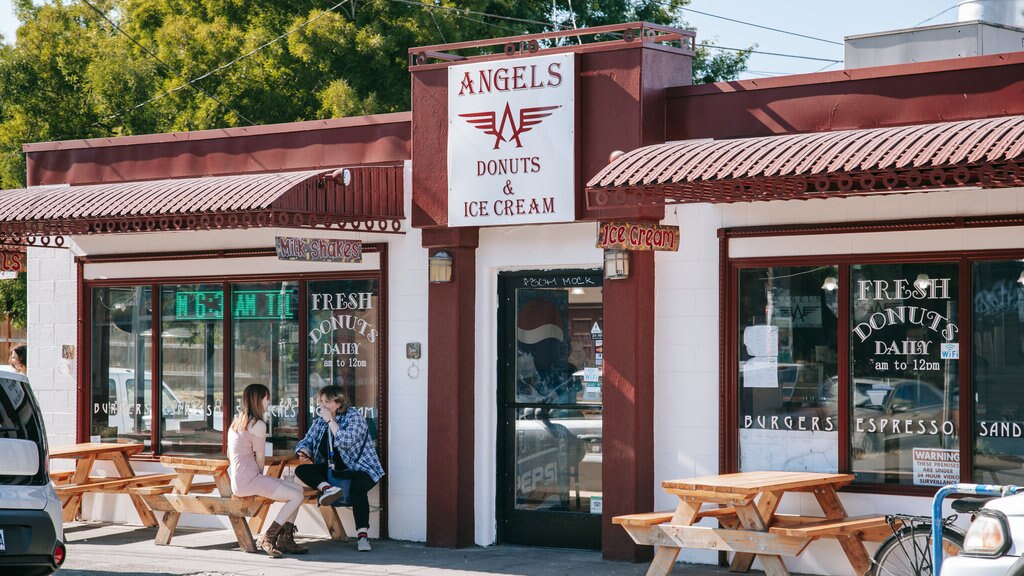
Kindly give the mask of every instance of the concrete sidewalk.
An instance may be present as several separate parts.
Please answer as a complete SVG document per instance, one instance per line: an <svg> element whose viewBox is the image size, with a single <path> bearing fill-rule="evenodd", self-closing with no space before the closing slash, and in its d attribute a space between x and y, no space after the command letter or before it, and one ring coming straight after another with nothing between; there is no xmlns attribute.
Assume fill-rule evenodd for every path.
<svg viewBox="0 0 1024 576"><path fill-rule="evenodd" d="M309 554L272 559L263 554L248 554L240 551L231 530L205 530L178 528L171 546L154 545L155 528L85 522L67 524L65 530L68 543L68 558L59 576L100 576L132 574L156 576L238 576L247 575L302 576L313 574L326 574L360 576L393 575L437 576L441 575L468 576L480 575L543 576L642 576L648 565L603 561L599 552L512 546L473 547L459 550L428 548L424 544L390 540L373 542L374 550L369 553L357 553L354 543L337 543L324 539L299 537L298 541L311 549ZM697 576L723 576L730 573L724 568L692 565L677 565L671 574Z"/></svg>

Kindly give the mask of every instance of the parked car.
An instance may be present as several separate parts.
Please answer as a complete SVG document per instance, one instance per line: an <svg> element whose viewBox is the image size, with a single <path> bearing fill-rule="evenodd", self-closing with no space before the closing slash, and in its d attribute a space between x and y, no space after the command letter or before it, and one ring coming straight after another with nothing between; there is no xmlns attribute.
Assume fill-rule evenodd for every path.
<svg viewBox="0 0 1024 576"><path fill-rule="evenodd" d="M50 575L60 567L66 556L63 534L61 503L50 481L48 473L48 453L43 418L26 377L14 372L0 371L0 504L0 573L27 576Z"/></svg>
<svg viewBox="0 0 1024 576"><path fill-rule="evenodd" d="M973 521L964 540L964 549L960 555L944 560L941 569L941 576L1024 576L1024 560L1021 553L1024 548L1024 493L989 501Z"/></svg>
<svg viewBox="0 0 1024 576"><path fill-rule="evenodd" d="M959 392L956 386L945 392L931 383L918 380L896 379L885 383L886 392L880 403L875 403L870 389L863 392L869 399L868 403L854 404L854 454L868 454L894 450L907 450L915 447L930 448L945 447L943 441L950 441L958 434ZM883 389L873 384L875 392ZM861 382L857 382L857 389L861 388Z"/></svg>

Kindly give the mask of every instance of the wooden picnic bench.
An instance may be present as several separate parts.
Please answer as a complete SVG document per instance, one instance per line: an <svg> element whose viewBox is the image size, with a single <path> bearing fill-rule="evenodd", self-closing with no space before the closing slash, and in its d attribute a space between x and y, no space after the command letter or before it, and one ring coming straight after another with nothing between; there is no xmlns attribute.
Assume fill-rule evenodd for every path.
<svg viewBox="0 0 1024 576"><path fill-rule="evenodd" d="M149 526L156 526L157 522L153 514L140 497L131 493L131 488L165 484L174 478L175 474L154 474L136 475L130 463L130 457L143 450L144 446L138 443L85 443L58 447L51 449L49 455L50 460L67 459L76 459L75 471L50 472L55 490L62 502L63 518L65 522L74 521L80 514L83 496L87 493L103 493L126 494L130 497L144 525ZM113 477L92 476L93 465L99 460L107 460L112 462L118 475Z"/></svg>
<svg viewBox="0 0 1024 576"><path fill-rule="evenodd" d="M142 500L154 511L163 512L155 541L157 545L168 545L173 537L181 514L186 513L224 516L228 518L240 547L247 552L256 552L256 547L252 535L253 531L259 532L272 500L257 496L239 497L232 494L229 473L230 462L224 459L164 456L160 462L174 469L174 482L169 486L134 487L131 492ZM347 540L347 536L334 508L318 506L333 540ZM267 457L268 475L279 477L291 456ZM308 489L306 503L316 504L316 490ZM194 482L195 476L210 476L214 481L201 483ZM210 495L215 489L218 495Z"/></svg>
<svg viewBox="0 0 1024 576"><path fill-rule="evenodd" d="M730 566L731 571L748 572L755 557L759 557L768 576L781 576L789 573L780 557L802 554L811 542L825 537L837 540L857 574L865 573L871 565L863 541L880 540L891 531L884 516L849 517L836 494L836 489L853 481L853 475L791 472L749 472L662 482L662 488L679 498L675 511L632 514L613 518L613 523L621 525L638 544L659 546L647 574L665 576L670 572L681 548L714 549L736 553ZM776 514L778 506L785 492L812 492L824 513L824 517ZM716 518L721 527L694 526L702 518ZM703 508L704 504L719 505L715 508Z"/></svg>

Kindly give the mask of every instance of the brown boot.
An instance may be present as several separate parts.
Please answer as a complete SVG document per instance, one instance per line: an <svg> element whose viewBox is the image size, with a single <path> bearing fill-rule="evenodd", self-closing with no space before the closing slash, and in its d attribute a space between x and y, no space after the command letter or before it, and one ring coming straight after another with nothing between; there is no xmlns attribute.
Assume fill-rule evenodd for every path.
<svg viewBox="0 0 1024 576"><path fill-rule="evenodd" d="M288 554L304 554L308 552L309 548L298 545L294 539L294 535L297 531L297 527L291 522L284 524L281 528L276 544L277 549L282 552Z"/></svg>
<svg viewBox="0 0 1024 576"><path fill-rule="evenodd" d="M278 558L283 557L283 553L276 547L277 541L281 533L281 527L277 522L273 522L256 543L256 546L264 551L270 556L274 558Z"/></svg>

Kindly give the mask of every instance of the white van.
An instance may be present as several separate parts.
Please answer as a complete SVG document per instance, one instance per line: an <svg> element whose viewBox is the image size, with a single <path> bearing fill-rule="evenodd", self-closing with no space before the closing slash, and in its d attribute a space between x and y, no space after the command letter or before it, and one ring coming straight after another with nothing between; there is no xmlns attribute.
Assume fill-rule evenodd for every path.
<svg viewBox="0 0 1024 576"><path fill-rule="evenodd" d="M30 576L52 574L60 567L66 556L63 534L61 503L51 484L48 473L48 451L43 419L26 377L13 372L0 371L0 454L4 454L0 462L0 573Z"/></svg>
<svg viewBox="0 0 1024 576"><path fill-rule="evenodd" d="M110 403L94 406L94 413L105 412L108 417L108 426L117 429L118 435L125 436L136 432L136 410L147 410L143 402L137 401L135 375L134 370L127 368L110 368L108 376L109 395ZM161 387L161 395L162 415L166 432L180 432L182 422L204 422L209 415L205 410L213 410L214 429L220 432L223 428L222 413L219 407L206 409L202 406L194 405L185 402L164 382ZM151 414L147 411L142 414L145 429L150 429ZM152 383L151 373L146 371L144 385L146 390L150 390Z"/></svg>

